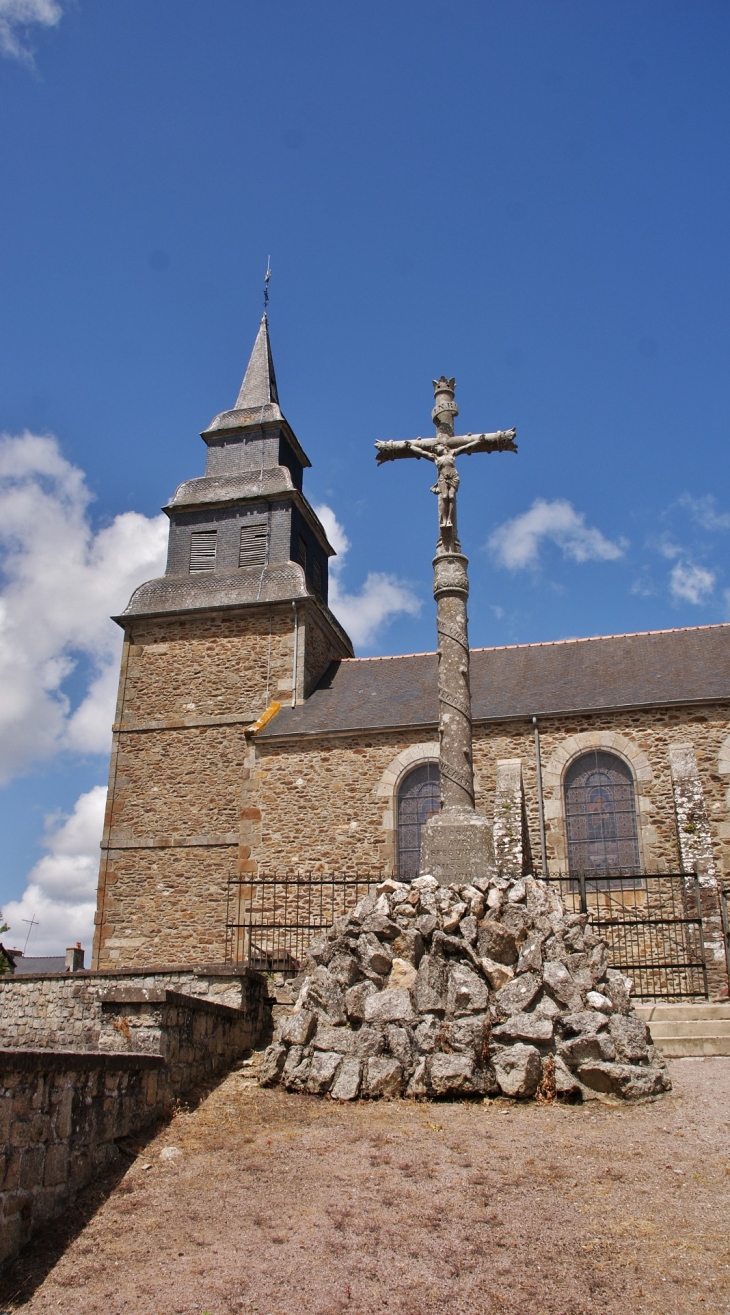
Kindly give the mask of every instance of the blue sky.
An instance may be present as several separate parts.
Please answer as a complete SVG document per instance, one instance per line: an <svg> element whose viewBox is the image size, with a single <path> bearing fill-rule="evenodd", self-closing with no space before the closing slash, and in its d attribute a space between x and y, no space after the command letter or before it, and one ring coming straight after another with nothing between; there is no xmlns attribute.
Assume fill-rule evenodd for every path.
<svg viewBox="0 0 730 1315"><path fill-rule="evenodd" d="M433 375L455 374L462 431L517 426L520 455L461 460L460 536L471 563L470 640L487 645L717 622L730 615L728 456L728 144L730 11L726 4L534 2L259 3L236 0L0 0L0 430L9 435L0 458L0 544L5 572L0 614L1 905L13 908L13 941L23 940L22 915L37 910L36 947L49 948L88 925L116 657L114 629L104 620L161 554L160 507L180 481L203 471L202 427L234 401L260 315L262 272L271 253L271 332L283 408L313 463L305 486L313 503L328 505L350 545L336 577L342 615L360 625L359 652L407 652L434 648L429 565L436 534L430 468L413 462L375 469L373 439L429 434Z"/></svg>

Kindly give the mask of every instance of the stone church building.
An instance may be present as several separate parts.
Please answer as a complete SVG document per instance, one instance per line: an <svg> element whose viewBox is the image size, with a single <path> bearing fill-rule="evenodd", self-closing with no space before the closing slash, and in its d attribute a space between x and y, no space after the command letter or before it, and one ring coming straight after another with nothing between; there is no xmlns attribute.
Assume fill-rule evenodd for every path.
<svg viewBox="0 0 730 1315"><path fill-rule="evenodd" d="M406 877L417 873L421 825L439 805L437 654L357 659L347 634L328 607L328 560L334 551L302 488L309 461L280 408L267 324L264 315L235 407L217 415L202 435L207 449L206 475L183 482L165 509L171 523L166 574L139 587L118 622L124 639L99 883L93 966L101 969L223 961L230 882L273 873L395 873ZM471 651L476 807L494 823L498 862L508 872L697 872L710 906L730 867L730 624ZM716 980L725 960L721 934L707 942Z"/></svg>

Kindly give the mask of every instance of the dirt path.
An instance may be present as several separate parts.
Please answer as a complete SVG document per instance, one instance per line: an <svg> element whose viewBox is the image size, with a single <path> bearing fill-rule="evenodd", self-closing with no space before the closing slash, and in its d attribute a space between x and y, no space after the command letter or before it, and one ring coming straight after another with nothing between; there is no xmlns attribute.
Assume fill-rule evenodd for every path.
<svg viewBox="0 0 730 1315"><path fill-rule="evenodd" d="M672 1095L638 1107L510 1105L502 1101L474 1104L373 1103L342 1108L325 1101L260 1089L241 1071L233 1074L193 1112L178 1114L121 1176L88 1189L68 1218L27 1250L0 1286L0 1310L36 1313L63 1308L77 1315L203 1315L333 1315L338 1312L458 1315L632 1313L730 1313L730 1058L674 1062Z"/></svg>

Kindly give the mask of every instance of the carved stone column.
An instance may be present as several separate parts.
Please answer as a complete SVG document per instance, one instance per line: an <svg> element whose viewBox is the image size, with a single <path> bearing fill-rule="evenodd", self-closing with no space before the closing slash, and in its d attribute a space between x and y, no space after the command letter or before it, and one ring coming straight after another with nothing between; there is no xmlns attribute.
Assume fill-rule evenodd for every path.
<svg viewBox="0 0 730 1315"><path fill-rule="evenodd" d="M470 659L467 626L467 601L469 589L467 571L468 559L460 553L438 554L434 559L434 594L437 604L439 725L441 790L442 808L457 807L474 808L472 753L472 731L469 668Z"/></svg>
<svg viewBox="0 0 730 1315"><path fill-rule="evenodd" d="M468 595L467 558L459 552L440 552L434 559L434 596L437 602L439 727L441 795L441 812L428 820L422 835L420 870L433 876L443 884L466 882L494 870L494 850L491 825L475 812L472 755L472 727L469 670L469 651L466 608Z"/></svg>

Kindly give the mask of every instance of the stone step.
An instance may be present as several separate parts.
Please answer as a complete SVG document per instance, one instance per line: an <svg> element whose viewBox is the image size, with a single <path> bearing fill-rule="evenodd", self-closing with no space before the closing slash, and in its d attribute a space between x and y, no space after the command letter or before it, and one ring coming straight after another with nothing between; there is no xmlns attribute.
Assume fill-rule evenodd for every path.
<svg viewBox="0 0 730 1315"><path fill-rule="evenodd" d="M692 1021L651 1021L649 1025L653 1039L658 1045L661 1038L678 1038L696 1036L711 1036L730 1037L730 1019L712 1020L713 1019Z"/></svg>
<svg viewBox="0 0 730 1315"><path fill-rule="evenodd" d="M666 1058L730 1055L730 1002L715 1003L704 1001L693 1003L660 1003L646 1002L635 1005L636 1013L648 1023L656 1046Z"/></svg>
<svg viewBox="0 0 730 1315"><path fill-rule="evenodd" d="M730 1036L695 1035L691 1037L671 1038L655 1038L657 1048L666 1059L671 1059L698 1056L730 1056Z"/></svg>
<svg viewBox="0 0 730 1315"><path fill-rule="evenodd" d="M688 1021L710 1019L730 1019L730 1002L715 1002L703 1001L695 1003L664 1003L644 1002L635 1004L635 1012L646 1021L652 1023L668 1021Z"/></svg>

